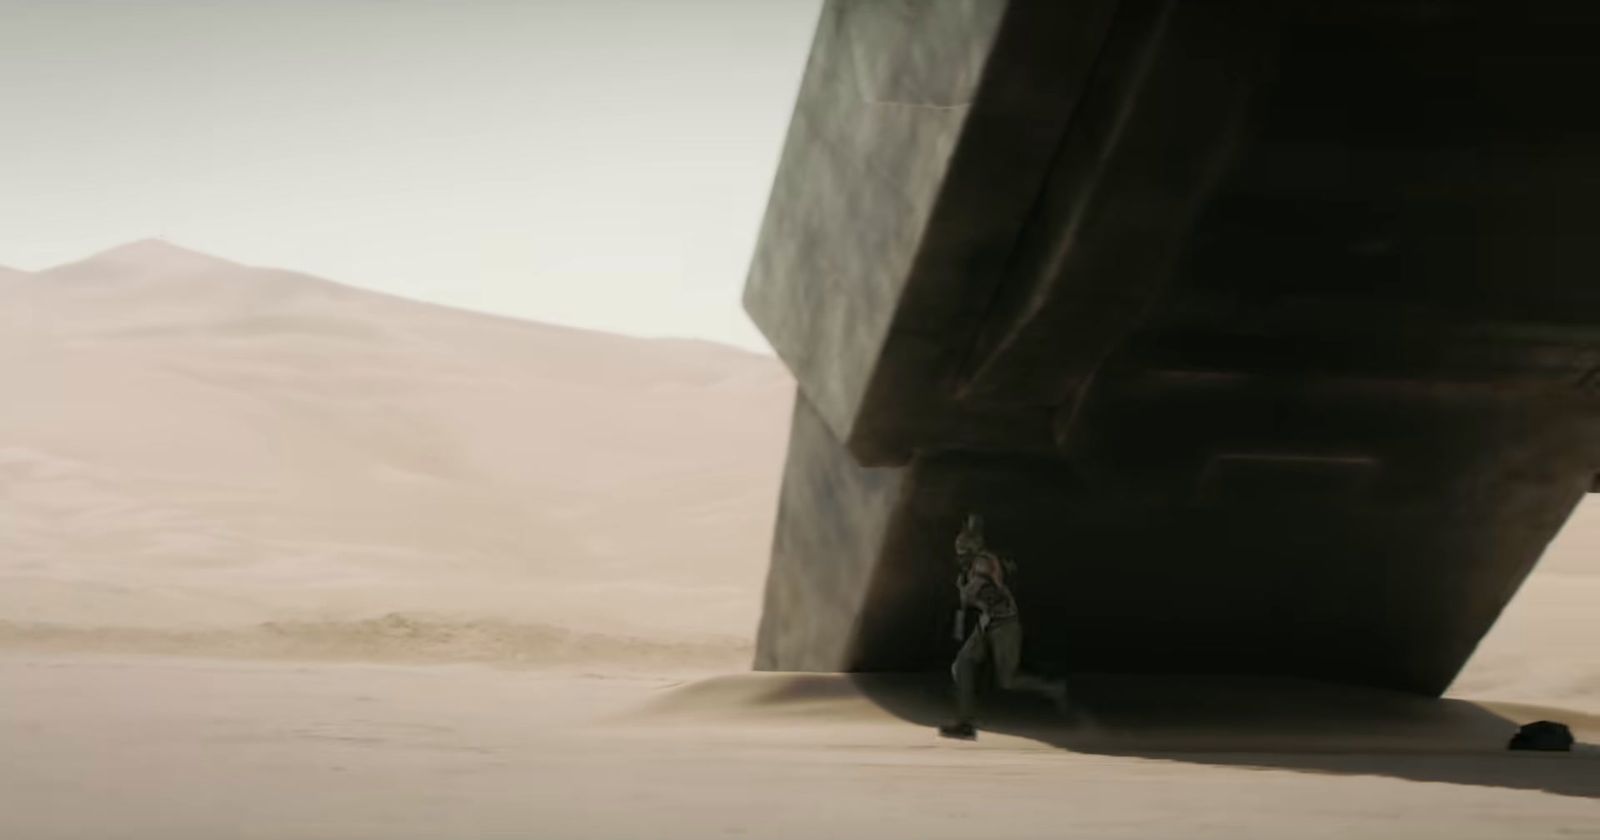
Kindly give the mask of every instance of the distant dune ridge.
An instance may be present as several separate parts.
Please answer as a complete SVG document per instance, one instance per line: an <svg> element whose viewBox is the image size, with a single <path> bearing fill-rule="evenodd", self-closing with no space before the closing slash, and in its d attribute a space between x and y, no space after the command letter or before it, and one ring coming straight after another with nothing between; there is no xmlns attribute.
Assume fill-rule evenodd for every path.
<svg viewBox="0 0 1600 840"><path fill-rule="evenodd" d="M539 662L601 661L724 669L744 667L759 607L787 432L793 383L777 360L701 341L639 339L525 322L419 303L288 271L245 266L150 239L39 273L0 272L0 646L350 659ZM1581 509L1456 686L1457 693L1507 700L1600 707L1600 660L1592 649L1600 618L1600 506Z"/></svg>
<svg viewBox="0 0 1600 840"><path fill-rule="evenodd" d="M0 272L0 495L0 641L76 638L97 644L143 639L167 650L175 639L291 621L295 633L264 631L275 650L321 626L330 633L381 639L396 626L364 623L392 615L495 648L513 637L535 647L551 626L603 640L594 650L637 652L618 638L681 646L697 656L728 648L740 664L757 616L787 429L792 382L775 359L703 342L637 339L464 312L370 292L291 272L246 266L146 240L39 273ZM493 655L464 643L428 649L469 658ZM361 645L329 642L309 647L359 652Z"/></svg>

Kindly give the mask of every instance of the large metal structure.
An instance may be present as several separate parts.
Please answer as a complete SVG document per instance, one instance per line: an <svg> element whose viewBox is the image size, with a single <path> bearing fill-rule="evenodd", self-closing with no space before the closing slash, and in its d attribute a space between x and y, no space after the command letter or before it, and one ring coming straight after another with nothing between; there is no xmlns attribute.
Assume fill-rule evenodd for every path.
<svg viewBox="0 0 1600 840"><path fill-rule="evenodd" d="M1600 471L1600 51L1600 4L1450 0L828 0L822 14L745 294L747 308L800 383L756 665L766 669L922 670L948 661L952 539L964 512L985 513L991 542L1020 561L1019 595L1036 667L1081 671L1286 674L1438 693L1446 687Z"/></svg>

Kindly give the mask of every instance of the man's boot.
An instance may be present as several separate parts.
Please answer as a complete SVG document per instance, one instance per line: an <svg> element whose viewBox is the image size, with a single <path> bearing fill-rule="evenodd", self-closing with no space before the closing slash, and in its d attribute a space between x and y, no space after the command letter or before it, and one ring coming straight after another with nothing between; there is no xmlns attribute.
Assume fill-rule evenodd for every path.
<svg viewBox="0 0 1600 840"><path fill-rule="evenodd" d="M976 729L970 721L958 721L939 727L939 734L943 737L965 740L976 740Z"/></svg>

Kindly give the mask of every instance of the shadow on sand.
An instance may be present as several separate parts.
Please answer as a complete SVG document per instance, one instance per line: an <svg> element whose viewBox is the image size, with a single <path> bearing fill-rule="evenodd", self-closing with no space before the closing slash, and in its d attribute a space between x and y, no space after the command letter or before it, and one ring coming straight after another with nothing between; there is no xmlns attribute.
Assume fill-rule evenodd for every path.
<svg viewBox="0 0 1600 840"><path fill-rule="evenodd" d="M1079 719L1065 719L1040 699L994 692L986 694L979 729L983 732L1020 736L1074 752L1243 767L1283 769L1310 773L1374 775L1418 781L1542 791L1570 797L1600 798L1600 750L1592 742L1600 730L1596 716L1537 707L1477 703L1291 680L1236 678L1167 678L1083 675L1070 682ZM953 710L948 679L942 676L854 674L846 678L855 691L898 718L930 729L948 721ZM1570 753L1511 752L1505 746L1520 725L1540 718L1567 722L1581 741Z"/></svg>

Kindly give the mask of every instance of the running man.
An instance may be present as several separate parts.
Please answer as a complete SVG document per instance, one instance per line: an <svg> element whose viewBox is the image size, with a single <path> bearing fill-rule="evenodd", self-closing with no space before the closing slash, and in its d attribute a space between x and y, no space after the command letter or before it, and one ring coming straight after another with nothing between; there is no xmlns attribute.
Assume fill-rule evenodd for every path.
<svg viewBox="0 0 1600 840"><path fill-rule="evenodd" d="M1020 668L1022 632L1015 601L1006 584L1007 563L985 546L982 530L982 518L975 514L969 515L954 543L960 570L957 581L960 597L955 626L955 638L963 643L951 668L957 691L958 720L939 729L942 736L969 739L977 737L974 723L981 670L984 662L992 662L996 681L1002 689L1030 691L1049 697L1060 710L1066 707L1065 683L1022 672ZM965 620L969 608L979 612L977 625L970 634L966 633Z"/></svg>

